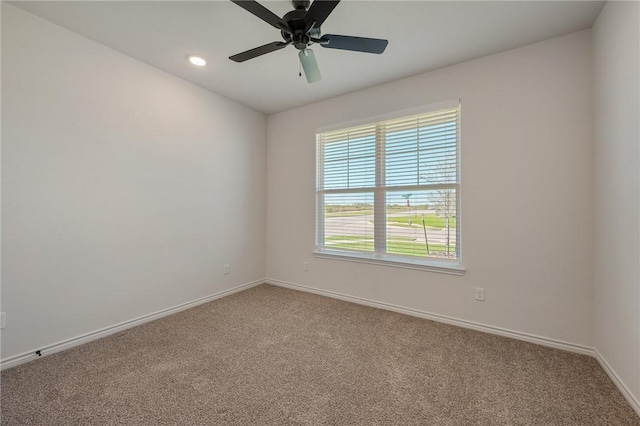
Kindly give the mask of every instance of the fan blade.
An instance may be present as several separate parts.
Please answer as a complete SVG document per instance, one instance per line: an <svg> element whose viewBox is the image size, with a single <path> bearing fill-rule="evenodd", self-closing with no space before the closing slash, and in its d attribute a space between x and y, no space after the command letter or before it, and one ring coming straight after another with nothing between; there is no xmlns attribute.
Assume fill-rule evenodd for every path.
<svg viewBox="0 0 640 426"><path fill-rule="evenodd" d="M299 51L299 56L301 64L308 82L311 83L318 81L321 79L320 71L316 60L314 52L310 49L305 49Z"/></svg>
<svg viewBox="0 0 640 426"><path fill-rule="evenodd" d="M306 14L304 18L305 22L308 23L315 21L314 27L319 28L338 4L341 0L314 0Z"/></svg>
<svg viewBox="0 0 640 426"><path fill-rule="evenodd" d="M244 52L231 56L228 58L236 62L243 62L250 59L272 52L279 50L287 46L290 43L280 42L274 42L252 49L248 50Z"/></svg>
<svg viewBox="0 0 640 426"><path fill-rule="evenodd" d="M231 0L232 2L246 10L252 14L266 22L276 28L291 33L291 31L285 22L279 17L256 1L254 0Z"/></svg>
<svg viewBox="0 0 640 426"><path fill-rule="evenodd" d="M384 52L388 44L388 40L339 35L327 34L322 36L320 43L321 47L329 48L362 52L380 54Z"/></svg>

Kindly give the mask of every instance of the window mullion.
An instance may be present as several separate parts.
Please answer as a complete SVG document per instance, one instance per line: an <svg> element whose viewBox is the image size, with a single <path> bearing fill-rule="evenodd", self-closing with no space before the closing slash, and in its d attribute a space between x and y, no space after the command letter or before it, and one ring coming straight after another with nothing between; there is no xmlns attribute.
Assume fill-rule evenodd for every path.
<svg viewBox="0 0 640 426"><path fill-rule="evenodd" d="M383 124L376 124L376 141L375 180L376 182L374 194L374 251L378 253L386 253L386 209L385 176L385 147L386 137Z"/></svg>
<svg viewBox="0 0 640 426"><path fill-rule="evenodd" d="M316 206L316 247L324 247L325 243L325 219L324 196L324 186L325 150L323 137L317 135L316 146L316 154L317 162L316 169L317 173Z"/></svg>

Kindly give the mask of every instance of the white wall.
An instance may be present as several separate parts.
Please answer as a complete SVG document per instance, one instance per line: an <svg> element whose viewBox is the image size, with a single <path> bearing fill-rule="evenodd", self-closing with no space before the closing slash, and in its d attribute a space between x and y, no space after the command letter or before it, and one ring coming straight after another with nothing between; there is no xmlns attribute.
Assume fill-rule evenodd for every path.
<svg viewBox="0 0 640 426"><path fill-rule="evenodd" d="M7 328L2 331L2 359L263 278L264 274L265 227L266 119L263 115L31 15L2 2L2 311L7 311ZM231 274L223 276L223 263L231 263Z"/></svg>
<svg viewBox="0 0 640 426"><path fill-rule="evenodd" d="M587 30L364 90L268 117L268 154L267 278L369 299L583 345L592 346L592 219L591 32ZM462 164L462 258L467 271L464 277L390 267L314 258L315 160L315 130L321 127L457 98L462 100L461 160ZM473 301L473 287L486 288L486 302ZM303 261L310 261L310 271L303 272Z"/></svg>
<svg viewBox="0 0 640 426"><path fill-rule="evenodd" d="M595 346L635 398L640 401L640 129L640 4L636 2L608 2L596 22L593 31L595 174L595 251Z"/></svg>

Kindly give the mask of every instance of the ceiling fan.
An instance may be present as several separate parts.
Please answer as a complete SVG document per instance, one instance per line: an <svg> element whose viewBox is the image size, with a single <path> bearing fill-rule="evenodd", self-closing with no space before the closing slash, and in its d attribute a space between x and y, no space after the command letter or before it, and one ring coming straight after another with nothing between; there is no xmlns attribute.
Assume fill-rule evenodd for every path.
<svg viewBox="0 0 640 426"><path fill-rule="evenodd" d="M322 35L320 27L338 4L340 0L314 0L312 4L309 0L292 0L294 9L280 18L255 0L231 0L231 1L279 30L284 41L278 41L263 45L229 57L233 61L242 62L282 49L292 43L299 51L300 62L308 82L312 83L321 79L320 73L314 53L309 47L315 43L325 48L337 49L379 54L383 53L388 43L388 40L329 34Z"/></svg>

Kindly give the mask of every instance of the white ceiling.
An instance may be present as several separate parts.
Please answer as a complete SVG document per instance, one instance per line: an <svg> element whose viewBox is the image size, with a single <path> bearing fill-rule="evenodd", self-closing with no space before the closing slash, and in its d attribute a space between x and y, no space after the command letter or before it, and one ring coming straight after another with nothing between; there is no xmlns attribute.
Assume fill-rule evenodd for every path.
<svg viewBox="0 0 640 426"><path fill-rule="evenodd" d="M587 28L593 24L604 3L589 1L523 1L501 2L409 1L342 1L322 27L324 33L352 35L388 39L390 44L383 55L375 55L313 47L323 76L320 82L312 84L299 77L297 51L293 46L243 63L230 62L228 56L280 39L278 31L229 1L24 1L11 3L25 10L140 60L265 113L274 113L353 91ZM289 1L261 2L280 17L293 8ZM197 54L207 59L208 66L199 69L186 61L188 54Z"/></svg>

